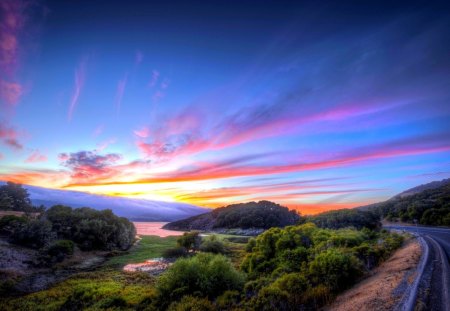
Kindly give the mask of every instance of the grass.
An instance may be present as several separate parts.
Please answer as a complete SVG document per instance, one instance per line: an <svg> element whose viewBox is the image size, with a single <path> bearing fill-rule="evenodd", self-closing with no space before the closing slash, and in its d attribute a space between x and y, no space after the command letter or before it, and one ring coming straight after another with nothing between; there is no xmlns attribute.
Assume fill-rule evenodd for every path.
<svg viewBox="0 0 450 311"><path fill-rule="evenodd" d="M154 278L144 273L137 273L129 274L118 271L110 270L85 273L81 273L49 289L31 294L21 297L7 298L0 304L0 310L10 311L32 310L41 311L48 311L64 309L68 308L72 310L78 309L89 310L107 309L111 310L117 308L121 310L135 310L137 306L140 302L154 294Z"/></svg>
<svg viewBox="0 0 450 311"><path fill-rule="evenodd" d="M84 310L135 310L141 302L155 295L154 285L156 278L144 273L125 273L120 270L125 264L142 262L150 258L161 257L164 250L176 246L177 236L172 236L163 238L156 236L143 236L137 245L133 246L127 253L113 257L106 262L98 271L79 273L49 289L20 297L5 298L0 304L0 310L10 311L32 310L41 311L64 310L68 308ZM231 252L228 256L235 266L239 266L244 254L245 244L228 242L227 238L233 236L217 234L217 238L225 243Z"/></svg>
<svg viewBox="0 0 450 311"><path fill-rule="evenodd" d="M162 237L154 236L143 236L142 239L125 254L113 257L105 263L104 267L120 268L127 264L132 263L138 263L153 258L161 257L163 253L167 248L171 248L176 246L177 236Z"/></svg>

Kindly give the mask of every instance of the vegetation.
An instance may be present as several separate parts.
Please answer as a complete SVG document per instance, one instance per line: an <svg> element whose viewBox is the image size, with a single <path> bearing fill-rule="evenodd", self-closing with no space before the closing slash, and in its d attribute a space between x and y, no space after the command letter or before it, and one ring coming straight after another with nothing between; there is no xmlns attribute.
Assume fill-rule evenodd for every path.
<svg viewBox="0 0 450 311"><path fill-rule="evenodd" d="M131 263L137 263L142 262L150 258L167 257L163 255L165 254L166 250L174 248L176 244L177 237L171 236L163 238L156 236L143 236L138 242L136 246L133 246L128 253L119 255L114 257L110 258L106 264L109 267L116 267L120 268L125 265Z"/></svg>
<svg viewBox="0 0 450 311"><path fill-rule="evenodd" d="M186 249L188 251L194 251L198 250L199 247L201 242L201 238L198 231L194 231L192 232L186 232L181 236L177 239L177 243L178 247L182 247Z"/></svg>
<svg viewBox="0 0 450 311"><path fill-rule="evenodd" d="M141 302L150 296L154 295L154 278L144 273L139 273L127 274L117 271L96 271L98 272L81 273L47 290L38 292L19 298L2 298L1 310L34 310L38 311L67 310L135 310Z"/></svg>
<svg viewBox="0 0 450 311"><path fill-rule="evenodd" d="M432 183L411 189L394 197L387 201L363 208L373 211L382 217L390 221L399 221L412 223L416 222L423 225L450 226L450 178L437 183Z"/></svg>
<svg viewBox="0 0 450 311"><path fill-rule="evenodd" d="M112 250L116 249L123 250L128 249L132 244L135 238L136 232L134 226L128 219L114 215L111 210L106 210L98 211L87 207L74 209L61 205L57 205L52 207L45 212L44 217L50 221L52 226L52 230L59 238L72 240L77 243L80 248L84 250L91 250L95 249L108 250Z"/></svg>
<svg viewBox="0 0 450 311"><path fill-rule="evenodd" d="M197 251L188 251L179 245L197 235L161 238L153 236L145 236L128 253L111 258L101 271L79 274L47 290L16 299L10 298L5 301L11 310L63 310L74 309L101 310L283 310L316 309L332 300L334 295L358 281L362 276L390 255L402 242L401 236L383 231L375 231L364 228L360 230L346 228L337 230L320 228L311 223L283 228L273 228L246 243L241 239L235 243L228 240L231 236L217 235L204 238ZM159 257L168 249L175 249L176 245L184 250L184 255L159 277L154 277L141 273L127 273L111 270L129 263L142 262L153 257ZM226 255L208 253L202 250L206 245L221 243L227 250ZM57 241L58 249L65 249L66 242Z"/></svg>
<svg viewBox="0 0 450 311"><path fill-rule="evenodd" d="M244 276L239 272L235 270L228 259L221 255L217 255L201 253L189 258L183 258L178 260L159 278L156 286L159 299L155 299L157 307L166 307L169 302L179 301L184 296L193 295L208 298L212 300L219 296L225 291L243 288Z"/></svg>
<svg viewBox="0 0 450 311"><path fill-rule="evenodd" d="M41 212L44 210L44 206L38 207L33 207L29 195L26 189L21 186L20 184L16 184L8 181L5 185L0 186L0 210L17 211L29 213L32 212Z"/></svg>
<svg viewBox="0 0 450 311"><path fill-rule="evenodd" d="M224 243L218 239L216 235L212 235L203 240L200 246L200 251L209 253L220 254L225 254L229 252L229 251Z"/></svg>
<svg viewBox="0 0 450 311"><path fill-rule="evenodd" d="M372 229L376 229L381 227L380 218L378 214L368 211L363 211L355 209L342 209L340 210L330 211L326 212L313 216L308 217L308 221L312 222L321 228L340 229L340 228L353 227L359 229L365 228Z"/></svg>
<svg viewBox="0 0 450 311"><path fill-rule="evenodd" d="M242 270L248 274L248 281L245 286L245 296L250 298L246 306L254 305L256 310L284 310L317 308L329 301L340 291L352 285L365 273L375 265L386 258L397 248L402 244L402 237L396 234L391 234L384 231L378 232L367 230L344 229L334 230L317 228L312 222L303 225L286 227L285 229L273 228L262 234L248 244L248 253L242 264Z"/></svg>
<svg viewBox="0 0 450 311"><path fill-rule="evenodd" d="M267 201L259 201L239 204L235 204L216 209L208 213L192 217L167 224L164 228L175 230L210 230L220 228L243 228L241 229L254 228L267 229L273 227L283 227L295 224L300 220L300 216L296 212L275 203Z"/></svg>

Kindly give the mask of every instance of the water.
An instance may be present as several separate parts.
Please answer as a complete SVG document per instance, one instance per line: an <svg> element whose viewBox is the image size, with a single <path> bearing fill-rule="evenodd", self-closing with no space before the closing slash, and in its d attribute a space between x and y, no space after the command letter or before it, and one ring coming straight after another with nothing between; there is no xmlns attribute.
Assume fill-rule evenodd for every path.
<svg viewBox="0 0 450 311"><path fill-rule="evenodd" d="M136 228L138 236L139 235L153 235L161 237L174 236L179 236L183 234L185 232L179 231L175 231L163 229L161 228L168 222L133 222Z"/></svg>

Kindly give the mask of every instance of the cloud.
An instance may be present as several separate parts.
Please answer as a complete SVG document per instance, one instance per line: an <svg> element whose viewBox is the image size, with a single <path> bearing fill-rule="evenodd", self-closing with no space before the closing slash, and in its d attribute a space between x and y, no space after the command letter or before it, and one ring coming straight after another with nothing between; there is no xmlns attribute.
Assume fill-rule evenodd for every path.
<svg viewBox="0 0 450 311"><path fill-rule="evenodd" d="M68 114L68 118L69 122L72 120L72 116L76 107L77 106L80 95L85 83L86 68L88 59L86 57L81 60L81 61L75 70L74 79L74 87L69 106Z"/></svg>
<svg viewBox="0 0 450 311"><path fill-rule="evenodd" d="M112 153L101 155L94 151L82 151L74 153L63 153L59 154L59 158L62 162L61 164L71 170L71 176L73 180L91 180L99 178L105 178L113 175L113 172L108 168L123 158L120 154Z"/></svg>
<svg viewBox="0 0 450 311"><path fill-rule="evenodd" d="M25 161L25 163L31 163L46 162L48 157L42 154L37 150L34 150Z"/></svg>
<svg viewBox="0 0 450 311"><path fill-rule="evenodd" d="M96 137L103 133L104 129L104 125L102 124L101 124L97 126L94 130L92 135L95 137Z"/></svg>
<svg viewBox="0 0 450 311"><path fill-rule="evenodd" d="M2 80L0 80L0 100L10 106L15 106L18 102L20 98L23 93L23 89L21 85L18 83L13 83Z"/></svg>
<svg viewBox="0 0 450 311"><path fill-rule="evenodd" d="M9 106L15 106L18 102L23 93L23 87L16 79L16 72L19 66L19 61L21 36L26 25L27 13L27 9L32 3L28 1L16 0L5 0L0 2L0 101Z"/></svg>
<svg viewBox="0 0 450 311"><path fill-rule="evenodd" d="M109 145L116 143L116 139L114 138L110 138L112 139L109 139L97 144L96 152L97 151L102 151L106 149Z"/></svg>
<svg viewBox="0 0 450 311"><path fill-rule="evenodd" d="M148 85L151 89L152 88L157 84L160 74L160 72L156 70L153 70L152 73L151 79Z"/></svg>
<svg viewBox="0 0 450 311"><path fill-rule="evenodd" d="M150 132L149 128L147 127L142 127L142 128L138 130L134 130L133 133L137 136L141 138L147 138L149 136Z"/></svg>
<svg viewBox="0 0 450 311"><path fill-rule="evenodd" d="M0 140L2 140L4 144L16 150L22 150L24 146L20 143L18 139L20 135L19 134L14 128L5 126L6 125L0 124Z"/></svg>
<svg viewBox="0 0 450 311"><path fill-rule="evenodd" d="M443 152L448 152L450 149L449 133L443 133L436 135L420 136L401 139L392 141L385 143L363 146L356 149L350 149L323 160L307 162L293 162L288 164L276 165L271 164L261 165L241 164L253 158L251 157L242 157L235 160L212 163L205 165L198 165L194 168L180 169L174 172L153 177L124 182L114 182L110 184L129 184L162 183L195 181L221 179L249 176L256 176L320 170L344 167L361 163L373 162L384 159L425 154ZM261 155L256 155L255 158L261 157Z"/></svg>
<svg viewBox="0 0 450 311"><path fill-rule="evenodd" d="M5 0L0 2L0 16L2 17L0 20L0 66L6 74L12 75L16 69L18 64L19 44L19 35L25 23L25 19L24 10L27 4L27 2L19 0Z"/></svg>
<svg viewBox="0 0 450 311"><path fill-rule="evenodd" d="M0 159L1 161L4 157L4 155L0 153Z"/></svg>
<svg viewBox="0 0 450 311"><path fill-rule="evenodd" d="M119 80L117 87L117 90L115 100L116 113L119 114L121 109L121 105L125 90L127 84L128 74L125 74L123 78L124 79Z"/></svg>

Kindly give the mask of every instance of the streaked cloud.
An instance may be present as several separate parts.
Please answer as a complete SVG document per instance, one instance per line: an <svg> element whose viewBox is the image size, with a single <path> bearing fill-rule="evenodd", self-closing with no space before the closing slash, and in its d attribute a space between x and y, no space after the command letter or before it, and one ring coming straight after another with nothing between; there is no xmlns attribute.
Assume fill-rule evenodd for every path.
<svg viewBox="0 0 450 311"><path fill-rule="evenodd" d="M85 83L86 68L87 66L88 58L84 57L80 62L76 68L75 70L74 77L74 85L72 95L70 100L68 113L68 117L69 123L72 119L72 117L78 103L79 99L80 96Z"/></svg>
<svg viewBox="0 0 450 311"><path fill-rule="evenodd" d="M118 81L117 88L116 94L115 101L116 114L118 115L120 113L122 101L125 91L127 83L128 78L128 74L125 74L123 78Z"/></svg>
<svg viewBox="0 0 450 311"><path fill-rule="evenodd" d="M4 144L15 150L21 150L23 149L23 145L19 142L20 133L12 127L8 127L4 124L0 124L0 140L2 140Z"/></svg>
<svg viewBox="0 0 450 311"><path fill-rule="evenodd" d="M48 160L47 156L39 152L39 150L34 150L27 158L25 161L25 163L32 163L45 162Z"/></svg>

